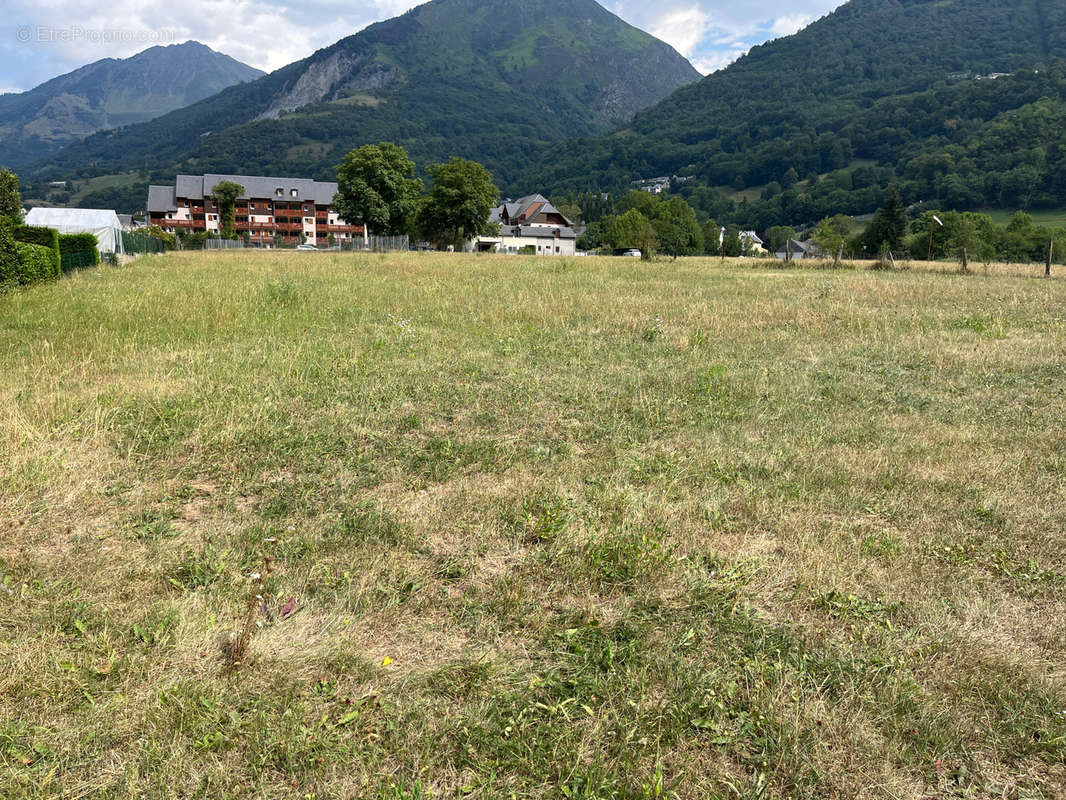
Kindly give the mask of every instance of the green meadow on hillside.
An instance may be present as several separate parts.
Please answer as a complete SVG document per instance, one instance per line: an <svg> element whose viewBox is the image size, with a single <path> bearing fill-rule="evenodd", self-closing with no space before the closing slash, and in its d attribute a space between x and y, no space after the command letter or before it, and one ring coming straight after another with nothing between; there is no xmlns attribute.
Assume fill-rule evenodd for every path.
<svg viewBox="0 0 1066 800"><path fill-rule="evenodd" d="M259 252L167 254L0 296L0 699L0 796L14 798L851 798L1061 798L1066 790L1066 280L1007 270L985 274L774 269L749 262L515 258L420 254L388 256ZM247 664L232 671L222 653L249 607L250 578L268 556L277 560L252 608L257 624Z"/></svg>

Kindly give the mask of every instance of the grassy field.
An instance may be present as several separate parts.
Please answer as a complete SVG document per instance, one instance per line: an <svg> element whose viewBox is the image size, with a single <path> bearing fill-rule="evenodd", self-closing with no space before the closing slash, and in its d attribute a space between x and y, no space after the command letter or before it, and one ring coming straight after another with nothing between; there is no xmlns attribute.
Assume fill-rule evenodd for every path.
<svg viewBox="0 0 1066 800"><path fill-rule="evenodd" d="M1066 279L1035 280L1022 269L966 276L931 272L789 271L705 259L642 265L626 259L545 260L441 255L371 256L265 253L150 257L0 298L0 722L0 796L7 798L625 798L1061 798L1066 796ZM231 672L222 652L248 606L249 581L266 553L278 559L264 590L249 664Z"/></svg>
<svg viewBox="0 0 1066 800"><path fill-rule="evenodd" d="M1066 210L1035 210L1028 212L1035 224L1055 229L1066 228ZM1009 210L992 210L983 213L988 213L997 224L1004 225L1008 224L1017 212Z"/></svg>

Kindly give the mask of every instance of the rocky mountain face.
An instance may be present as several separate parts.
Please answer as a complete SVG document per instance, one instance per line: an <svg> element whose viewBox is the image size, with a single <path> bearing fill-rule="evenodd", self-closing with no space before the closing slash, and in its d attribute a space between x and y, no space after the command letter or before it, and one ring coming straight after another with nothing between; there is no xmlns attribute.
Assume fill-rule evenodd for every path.
<svg viewBox="0 0 1066 800"><path fill-rule="evenodd" d="M162 172L180 169L295 174L327 178L347 150L364 143L388 140L405 146L421 164L455 155L481 160L505 180L534 149L568 136L605 132L699 76L696 70L670 46L631 26L592 0L433 0L398 17L377 24L255 82L236 87L144 125L93 136L56 157L58 172L91 162L113 172L152 163Z"/></svg>
<svg viewBox="0 0 1066 800"><path fill-rule="evenodd" d="M53 79L27 92L0 95L0 163L15 166L41 158L72 142L98 131L146 121L214 94L229 86L261 77L265 73L191 40L183 44L153 47L127 59L103 59Z"/></svg>

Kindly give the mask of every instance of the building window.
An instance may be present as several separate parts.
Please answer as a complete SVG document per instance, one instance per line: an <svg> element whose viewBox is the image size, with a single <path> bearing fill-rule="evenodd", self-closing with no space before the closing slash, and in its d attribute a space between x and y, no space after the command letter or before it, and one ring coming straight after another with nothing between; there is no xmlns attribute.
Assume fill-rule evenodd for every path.
<svg viewBox="0 0 1066 800"><path fill-rule="evenodd" d="M284 189L281 187L277 187L275 190L275 196L278 197L283 197L284 195Z"/></svg>
<svg viewBox="0 0 1066 800"><path fill-rule="evenodd" d="M290 190L290 195L293 199L298 197L298 190L294 188Z"/></svg>

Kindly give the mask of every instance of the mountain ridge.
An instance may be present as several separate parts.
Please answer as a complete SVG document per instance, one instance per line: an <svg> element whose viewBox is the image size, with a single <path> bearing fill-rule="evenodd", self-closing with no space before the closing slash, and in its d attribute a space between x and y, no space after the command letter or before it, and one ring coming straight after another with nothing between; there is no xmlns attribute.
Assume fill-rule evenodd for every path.
<svg viewBox="0 0 1066 800"><path fill-rule="evenodd" d="M211 95L228 86L264 75L260 71L193 40L180 44L151 47L127 59L105 58L49 80L25 92L0 95L0 162L15 166L44 157L65 145L98 131L146 121Z"/></svg>
<svg viewBox="0 0 1066 800"><path fill-rule="evenodd" d="M701 77L694 67L668 45L635 28L591 0L502 0L490 6L474 0L433 0L392 19L379 22L249 84L237 86L141 126L99 134L68 148L53 160L55 171L71 170L90 162L113 171L139 167L149 158L159 170L276 173L281 169L324 179L348 149L369 142L389 139L407 147L420 164L457 155L480 160L504 177L532 150L569 135L605 132L678 87Z"/></svg>
<svg viewBox="0 0 1066 800"><path fill-rule="evenodd" d="M889 184L905 180L911 161L919 155L949 154L963 163L970 142L995 123L996 115L1020 109L1008 92L992 91L977 78L1000 73L1011 83L1027 73L1050 78L1045 90L1060 98L1058 85L1047 73L1054 60L1066 57L1066 0L1019 3L1002 0L852 0L795 34L760 45L730 66L676 92L609 136L587 138L546 149L519 177L550 192L619 188L641 178L662 175L695 176L682 190L704 213L762 224L810 222L809 216L834 209L827 190L820 199L811 182L841 171L861 171L862 190L873 183L882 197ZM909 186L910 202L957 198L927 181ZM786 202L787 207L766 214L752 210L790 192L819 202ZM838 195L836 211L873 210L855 196ZM1002 201L1002 195L981 188L970 192L973 205ZM737 202L731 211L727 201L731 190L773 195ZM951 95L943 117L936 118L941 91ZM1019 101L1031 93L1027 87L1016 94ZM1035 140L1019 146L1044 146ZM966 178L976 185L979 174Z"/></svg>

